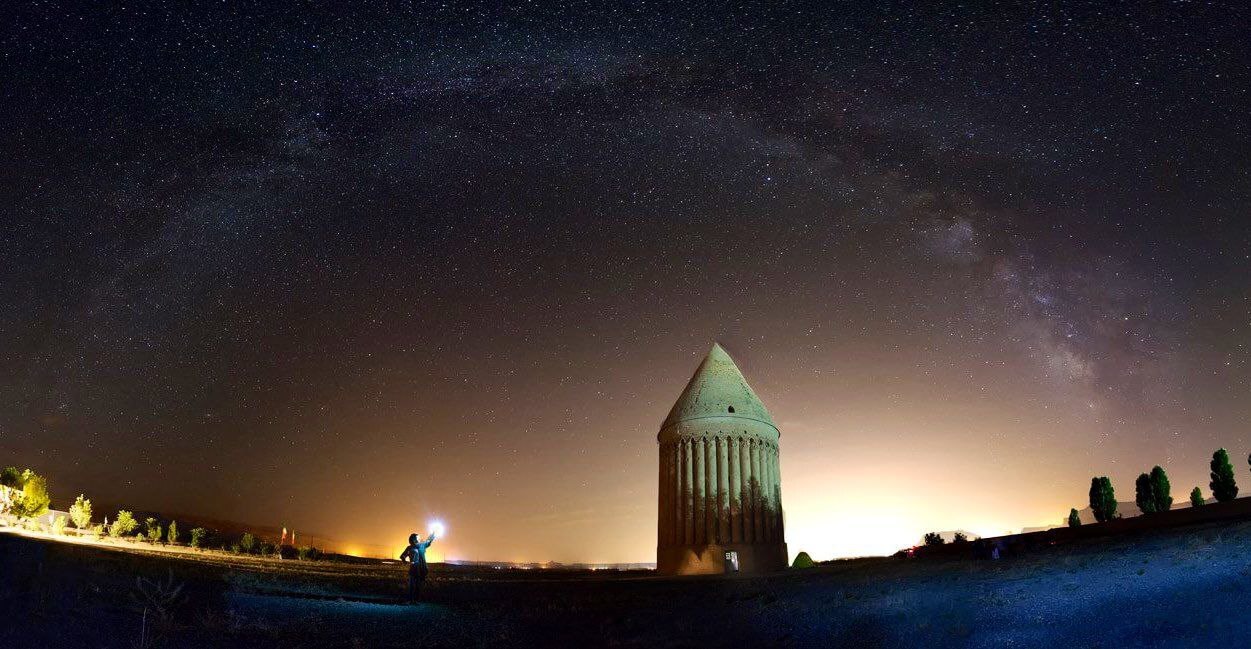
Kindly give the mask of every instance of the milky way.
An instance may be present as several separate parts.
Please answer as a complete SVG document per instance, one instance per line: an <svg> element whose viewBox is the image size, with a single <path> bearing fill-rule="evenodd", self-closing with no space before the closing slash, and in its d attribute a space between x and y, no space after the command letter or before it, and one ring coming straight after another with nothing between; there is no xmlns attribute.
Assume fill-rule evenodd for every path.
<svg viewBox="0 0 1251 649"><path fill-rule="evenodd" d="M178 6L82 8L35 2L1 21L0 160L0 464L29 464L49 475L60 499L85 491L111 503L315 529L361 542L394 545L430 514L449 520L448 555L474 558L645 561L654 556L656 428L714 338L733 353L782 428L782 476L791 548L823 557L893 549L928 529L995 531L1048 522L1083 504L1090 475L1109 474L1126 494L1138 472L1163 463L1179 488L1206 484L1206 457L1219 445L1246 457L1251 316L1251 132L1251 17L1246 10L1197 6L914 9L886 2L837 7L773 2L731 10L650 5L631 8L450 6L398 3L334 15L334 7L246 1L190 10Z"/></svg>

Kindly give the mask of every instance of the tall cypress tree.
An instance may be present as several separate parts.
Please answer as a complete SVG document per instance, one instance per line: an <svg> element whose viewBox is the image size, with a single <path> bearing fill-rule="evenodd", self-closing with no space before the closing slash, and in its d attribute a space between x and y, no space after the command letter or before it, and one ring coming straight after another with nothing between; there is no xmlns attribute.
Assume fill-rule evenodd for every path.
<svg viewBox="0 0 1251 649"><path fill-rule="evenodd" d="M1135 484L1136 494L1135 501L1139 509L1144 515L1151 514L1156 512L1156 505L1152 490L1152 486L1151 477L1146 473L1142 473L1137 478Z"/></svg>
<svg viewBox="0 0 1251 649"><path fill-rule="evenodd" d="M1107 520L1103 509L1103 500L1101 482L1099 477L1092 477L1091 486L1089 492L1089 504L1093 515L1097 522L1103 522Z"/></svg>
<svg viewBox="0 0 1251 649"><path fill-rule="evenodd" d="M1081 524L1080 516L1076 508L1071 508L1067 523L1069 527L1079 527Z"/></svg>
<svg viewBox="0 0 1251 649"><path fill-rule="evenodd" d="M1152 470L1150 474L1150 483L1152 496L1154 503L1154 508L1156 512L1167 512L1171 510L1173 501L1171 494L1171 486L1167 475L1165 471L1162 467L1157 465Z"/></svg>
<svg viewBox="0 0 1251 649"><path fill-rule="evenodd" d="M1213 455L1210 465L1211 470L1210 475L1211 479L1210 485L1214 498L1219 502L1226 502L1237 497L1238 489L1234 475L1234 471L1226 449L1220 448Z"/></svg>
<svg viewBox="0 0 1251 649"><path fill-rule="evenodd" d="M1190 497L1191 506L1196 507L1203 506L1205 502L1200 488L1196 486L1191 492Z"/></svg>
<svg viewBox="0 0 1251 649"><path fill-rule="evenodd" d="M1112 483L1108 477L1103 476L1099 478L1100 482L1100 489L1102 497L1105 520L1113 520L1120 517L1117 511L1118 505Z"/></svg>

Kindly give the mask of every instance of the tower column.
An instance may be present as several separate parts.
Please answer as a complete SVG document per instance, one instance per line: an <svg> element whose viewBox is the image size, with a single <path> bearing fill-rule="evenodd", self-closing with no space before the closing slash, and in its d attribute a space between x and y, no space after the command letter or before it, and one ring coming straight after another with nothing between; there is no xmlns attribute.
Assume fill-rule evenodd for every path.
<svg viewBox="0 0 1251 649"><path fill-rule="evenodd" d="M735 437L731 437L728 441L729 493L730 508L728 517L730 530L730 542L738 543L742 541L741 522L741 465L739 451L739 440Z"/></svg>
<svg viewBox="0 0 1251 649"><path fill-rule="evenodd" d="M753 538L758 541L765 540L763 526L764 505L763 496L763 486L761 481L763 476L762 465L762 444L758 441L753 441L751 447L751 454L750 458L753 482Z"/></svg>
<svg viewBox="0 0 1251 649"><path fill-rule="evenodd" d="M695 472L694 485L694 515L692 520L694 528L694 544L702 544L706 542L706 524L705 520L706 512L706 468L705 447L703 439L696 439L692 441L694 449L694 468Z"/></svg>
<svg viewBox="0 0 1251 649"><path fill-rule="evenodd" d="M694 543L693 520L693 495L694 491L693 478L693 466L690 440L682 440L680 444L682 451L683 476L682 481L682 513L683 543L688 545Z"/></svg>
<svg viewBox="0 0 1251 649"><path fill-rule="evenodd" d="M718 501L717 538L720 543L727 543L731 541L730 526L728 460L727 456L728 448L728 440L724 437L718 437L716 441L717 447L718 473Z"/></svg>

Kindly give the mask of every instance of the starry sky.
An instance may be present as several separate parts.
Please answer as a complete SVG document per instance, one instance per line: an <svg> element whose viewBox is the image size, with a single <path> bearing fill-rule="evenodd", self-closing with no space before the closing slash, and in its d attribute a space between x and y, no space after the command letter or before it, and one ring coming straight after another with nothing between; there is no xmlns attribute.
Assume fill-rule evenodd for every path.
<svg viewBox="0 0 1251 649"><path fill-rule="evenodd" d="M49 476L58 507L81 491L111 503L312 530L366 545L400 546L411 529L442 516L450 531L434 558L638 562L654 560L658 426L714 339L732 354L779 424L788 543L819 558L892 552L934 529L997 533L1059 520L1084 503L1091 475L1110 475L1122 500L1132 500L1133 477L1159 462L1172 474L1176 499L1207 480L1207 457L1225 445L1249 486L1251 342L1251 11L1231 5L1085 3L911 6L915 3L365 3L347 12L341 3L233 1L207 3L13 3L0 27L0 464L29 465Z"/></svg>

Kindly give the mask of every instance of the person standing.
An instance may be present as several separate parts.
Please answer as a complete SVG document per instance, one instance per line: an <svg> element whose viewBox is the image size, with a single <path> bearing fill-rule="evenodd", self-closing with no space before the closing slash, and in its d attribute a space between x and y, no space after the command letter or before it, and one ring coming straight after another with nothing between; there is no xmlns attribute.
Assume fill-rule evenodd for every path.
<svg viewBox="0 0 1251 649"><path fill-rule="evenodd" d="M426 542L421 541L420 537L416 532L409 536L409 544L400 556L400 560L409 562L408 583L408 601L415 604L418 600L421 587L428 573L428 568L425 554L428 547L432 544L436 537L431 534Z"/></svg>

